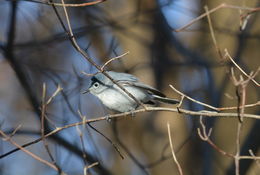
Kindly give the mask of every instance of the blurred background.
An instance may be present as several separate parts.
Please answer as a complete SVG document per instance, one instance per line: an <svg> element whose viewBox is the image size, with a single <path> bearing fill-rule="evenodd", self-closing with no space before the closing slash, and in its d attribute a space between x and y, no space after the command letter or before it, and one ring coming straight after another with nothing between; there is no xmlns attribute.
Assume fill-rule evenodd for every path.
<svg viewBox="0 0 260 175"><path fill-rule="evenodd" d="M74 35L81 48L100 66L110 59L129 51L127 55L109 64L105 69L134 74L142 81L159 89L170 97L181 99L179 95L170 88L169 84L195 99L216 107L237 106L236 88L230 79L230 68L234 65L228 60L223 60L219 55L214 45L210 32L207 18L203 18L181 32L173 32L188 23L193 19L205 12L204 8L206 4L210 10L223 3L244 7L260 7L260 0L123 0L108 0L99 4L85 7L67 7ZM89 94L84 95L80 93L89 86L90 78L81 72L94 73L98 71L79 53L73 47L68 36L64 31L52 6L36 2L48 2L46 1L20 0L0 0L0 127L6 134L10 134L19 126L12 139L20 145L33 141L41 136L40 110L43 82L47 87L47 98L51 96L59 84L63 89L46 108L46 134L57 127L81 121L78 110L89 119L103 116L108 113L98 99ZM58 167L67 174L73 175L84 174L83 168L95 162L100 162L87 173L93 174L116 175L162 175L178 174L177 168L172 159L167 130L167 121L170 125L174 149L184 174L195 175L235 175L234 160L219 153L198 137L199 117L167 112L148 112L138 114L134 117L125 117L118 120L96 122L91 125L107 137L120 149L123 159L109 142L99 133L89 126L71 127L56 134L46 140L54 160ZM259 65L260 32L259 11L252 13L244 30L240 30L240 15L247 12L239 9L221 8L210 15L218 44L221 51L227 48L230 54L243 70L249 73L258 69ZM58 174L57 172L21 151L3 156L16 147L2 138L0 144L0 174L6 175L49 174ZM207 128L213 127L211 140L225 151L235 155L236 143L237 118L204 118ZM260 121L247 119L243 123L241 142L241 155L249 155L248 150L252 149L257 156L260 144ZM241 160L240 165L240 174L255 175L260 173L260 169L254 160ZM25 148L51 163L52 161L42 141ZM246 90L246 104L256 103L259 99L260 91L254 83L250 82ZM182 107L193 111L208 110L197 104L184 99ZM246 108L246 113L260 114L259 107ZM56 9L65 23L65 16L62 7ZM64 3L81 3L86 1L71 0ZM235 68L236 76L241 73ZM259 82L259 74L255 79Z"/></svg>

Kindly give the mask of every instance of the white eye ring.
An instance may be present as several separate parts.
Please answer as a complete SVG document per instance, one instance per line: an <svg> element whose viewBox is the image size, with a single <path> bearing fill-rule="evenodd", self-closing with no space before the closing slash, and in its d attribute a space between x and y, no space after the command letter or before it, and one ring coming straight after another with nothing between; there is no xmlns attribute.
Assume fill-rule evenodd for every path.
<svg viewBox="0 0 260 175"><path fill-rule="evenodd" d="M97 82L96 82L93 84L94 88L98 88L99 87L99 83Z"/></svg>

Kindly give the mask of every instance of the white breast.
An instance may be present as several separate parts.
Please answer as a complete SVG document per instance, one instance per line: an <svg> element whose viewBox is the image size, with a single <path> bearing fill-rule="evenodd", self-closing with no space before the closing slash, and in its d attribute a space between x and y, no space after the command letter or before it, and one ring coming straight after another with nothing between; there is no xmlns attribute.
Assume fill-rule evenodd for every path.
<svg viewBox="0 0 260 175"><path fill-rule="evenodd" d="M102 102L105 106L112 110L120 112L127 112L133 110L135 110L138 106L138 105L135 101L119 88L109 88L107 89L96 96L102 101ZM149 100L150 98L150 96L144 91L134 87L124 86L125 89L134 96L134 97L142 102L145 102Z"/></svg>

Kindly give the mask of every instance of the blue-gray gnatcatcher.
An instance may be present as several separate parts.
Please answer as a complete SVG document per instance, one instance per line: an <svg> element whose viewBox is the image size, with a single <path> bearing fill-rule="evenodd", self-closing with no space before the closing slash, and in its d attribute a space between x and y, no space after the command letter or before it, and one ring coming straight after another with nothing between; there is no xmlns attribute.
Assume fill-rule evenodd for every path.
<svg viewBox="0 0 260 175"><path fill-rule="evenodd" d="M139 107L139 104L131 97L127 94L119 87L103 74L102 73L98 73L91 78L91 84L89 88L84 93L90 92L90 93L99 98L99 99L105 106L111 110L118 112L128 112L134 110ZM142 83L134 76L130 74L125 73L121 73L110 71L105 72L116 82L125 88L125 90L134 96L138 100L144 104L152 104L152 105L156 104L156 101L173 104L179 103L179 101L174 99L168 98L160 91L148 85Z"/></svg>

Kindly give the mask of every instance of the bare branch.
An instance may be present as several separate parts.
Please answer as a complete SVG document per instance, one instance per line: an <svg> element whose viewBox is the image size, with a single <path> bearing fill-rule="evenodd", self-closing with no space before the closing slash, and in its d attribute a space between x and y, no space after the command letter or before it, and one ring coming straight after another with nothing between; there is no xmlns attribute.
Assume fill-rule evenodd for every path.
<svg viewBox="0 0 260 175"><path fill-rule="evenodd" d="M220 58L223 59L223 55L218 45L215 35L212 24L209 11L208 12L208 7L206 6L204 6L204 8L206 12L209 25L210 31L211 36L216 50Z"/></svg>
<svg viewBox="0 0 260 175"><path fill-rule="evenodd" d="M50 104L51 101L57 96L59 92L63 90L63 89L59 84L56 90L48 100L47 99L46 105Z"/></svg>
<svg viewBox="0 0 260 175"><path fill-rule="evenodd" d="M226 48L224 51L225 53L224 57L230 59L230 60L243 74L252 81L255 83L253 84L255 84L259 87L260 85L257 81L256 83L256 79L255 81L254 78L258 73L260 71L260 67L258 67L257 71L253 74L255 75L251 75L251 76L246 73L233 59L228 52Z"/></svg>
<svg viewBox="0 0 260 175"><path fill-rule="evenodd" d="M0 129L0 133L4 138L4 139L8 141L15 146L20 150L31 156L31 157L44 164L48 166L57 171L59 171L59 170L56 166L49 162L43 159L31 152L26 149L18 144L9 137L1 130Z"/></svg>
<svg viewBox="0 0 260 175"><path fill-rule="evenodd" d="M41 135L43 143L47 153L49 156L53 164L58 170L60 173L61 171L61 170L57 164L50 150L46 139L45 138L45 118L47 105L45 101L46 99L46 85L47 84L43 83L42 95L41 106ZM50 97L48 101L51 102L53 96L54 99L55 94L59 93L58 92L57 90L60 89L59 85L57 89L51 97Z"/></svg>
<svg viewBox="0 0 260 175"><path fill-rule="evenodd" d="M58 6L73 7L82 7L94 5L101 3L107 0L95 0L97 1L83 3L75 4L70 4L56 3L49 2L46 4L51 5Z"/></svg>
<svg viewBox="0 0 260 175"><path fill-rule="evenodd" d="M210 137L212 130L212 128L210 128L210 129L207 133L206 129L206 126L204 124L202 119L203 119L201 115L200 118L200 124L202 129L198 128L197 127L198 134L201 139L206 142L210 145L217 151L223 155L226 156L233 158L235 157L235 156L231 154L226 152L218 147L215 143L213 143L209 137Z"/></svg>
<svg viewBox="0 0 260 175"><path fill-rule="evenodd" d="M196 18L190 21L189 23L178 29L173 30L173 31L178 32L180 32L184 30L192 25L201 19L207 16L207 15L212 13L218 10L223 8L227 8L241 10L245 10L252 11L256 9L258 8L255 8L243 7L232 5L230 5L228 4L223 3L218 6L212 9L205 13L204 13Z"/></svg>
<svg viewBox="0 0 260 175"><path fill-rule="evenodd" d="M104 70L105 67L113 61L117 59L123 58L124 56L130 53L129 51L121 55L114 57L110 59L105 63L103 65L101 68L101 70Z"/></svg>
<svg viewBox="0 0 260 175"><path fill-rule="evenodd" d="M88 170L93 167L98 165L100 163L96 162L94 163L90 164L92 165L86 166L84 168L84 175L88 175Z"/></svg>
<svg viewBox="0 0 260 175"><path fill-rule="evenodd" d="M181 95L181 99L179 104L178 105L179 108L183 102L183 101L186 97L187 99L201 105L220 112L220 111L229 110L236 109L239 107L238 106L224 107L220 107L218 108L207 104L196 100L192 98L181 92L171 85L169 85L174 91L180 95ZM248 108L249 107L253 107L260 106L260 101L257 102L252 104L245 104L243 107ZM242 108L242 105L241 107L240 105L239 108Z"/></svg>
<svg viewBox="0 0 260 175"><path fill-rule="evenodd" d="M239 109L240 108L244 107L245 108L253 107L260 106L260 101L257 102L252 104L247 104L243 106L239 106ZM237 106L234 106L230 107L221 107L217 109L220 111L228 110L237 109L238 107Z"/></svg>
<svg viewBox="0 0 260 175"><path fill-rule="evenodd" d="M218 111L218 108L212 106L202 102L196 100L190 97L179 91L175 88L174 89L173 85L169 85L175 92L184 97L188 99L189 99L189 100L201 105L209 108L214 110Z"/></svg>
<svg viewBox="0 0 260 175"><path fill-rule="evenodd" d="M260 167L260 161L259 163L260 157L256 157L252 150L250 148L249 153L254 160L255 160L256 164L258 167L259 169Z"/></svg>
<svg viewBox="0 0 260 175"><path fill-rule="evenodd" d="M169 122L167 122L168 134L170 145L171 150L173 159L178 169L180 175L183 175L183 172L181 167L178 161L174 152L173 147L171 136L171 133L170 126Z"/></svg>
<svg viewBox="0 0 260 175"><path fill-rule="evenodd" d="M109 116L110 119L120 118L124 118L127 116L131 116L134 114L145 112L160 111L164 111L171 112L180 113L193 116L196 117L196 116L215 117L237 117L237 113L220 113L200 111L197 112L179 108L172 108L154 107L146 107L146 109L140 109L128 112L110 115ZM107 121L108 116L104 116L96 118L86 120L79 122L70 124L62 127L58 127L44 136L46 138L59 132L67 128L74 127L78 125L84 125L88 123L91 123L101 121ZM260 119L260 115L250 114L244 114L244 117L247 118L256 119ZM42 140L42 137L41 137L29 143L24 144L23 146L26 147L36 143ZM0 159L6 156L19 150L20 149L16 149L8 152L0 156Z"/></svg>
<svg viewBox="0 0 260 175"><path fill-rule="evenodd" d="M96 1L81 3L76 3L64 4L67 7L84 7L98 4L103 2L107 0L94 0ZM58 6L62 6L64 5L61 3L56 3L50 2L50 0L45 1L39 0L19 0L21 1L30 2L42 4L47 5ZM9 1L17 1L15 0L6 0Z"/></svg>

